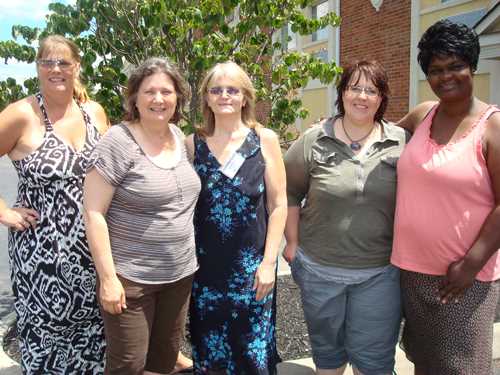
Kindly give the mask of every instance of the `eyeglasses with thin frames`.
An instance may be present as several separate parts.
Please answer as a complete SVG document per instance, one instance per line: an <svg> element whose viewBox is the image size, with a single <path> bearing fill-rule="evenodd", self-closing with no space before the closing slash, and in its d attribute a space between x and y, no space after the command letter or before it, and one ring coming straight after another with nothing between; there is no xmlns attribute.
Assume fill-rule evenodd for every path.
<svg viewBox="0 0 500 375"><path fill-rule="evenodd" d="M225 87L219 86L215 86L208 89L208 92L213 95L221 96L225 92L230 96L235 96L239 94L240 93L240 89L231 86Z"/></svg>
<svg viewBox="0 0 500 375"><path fill-rule="evenodd" d="M355 85L351 85L349 86L348 87L350 92L358 96L360 95L364 92L366 96L370 97L374 97L379 95L379 94L378 90L368 87L364 87Z"/></svg>
<svg viewBox="0 0 500 375"><path fill-rule="evenodd" d="M53 69L57 66L62 70L67 71L73 68L74 64L68 61L61 59L39 59L36 64L45 69Z"/></svg>

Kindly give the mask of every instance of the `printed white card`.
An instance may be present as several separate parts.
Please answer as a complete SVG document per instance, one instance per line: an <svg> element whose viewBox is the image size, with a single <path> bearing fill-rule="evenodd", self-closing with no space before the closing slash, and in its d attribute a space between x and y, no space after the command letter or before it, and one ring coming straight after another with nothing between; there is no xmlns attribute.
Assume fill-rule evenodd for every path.
<svg viewBox="0 0 500 375"><path fill-rule="evenodd" d="M243 164L245 160L245 157L240 154L241 153L235 152L227 162L221 167L218 169L226 176L232 179L237 173Z"/></svg>

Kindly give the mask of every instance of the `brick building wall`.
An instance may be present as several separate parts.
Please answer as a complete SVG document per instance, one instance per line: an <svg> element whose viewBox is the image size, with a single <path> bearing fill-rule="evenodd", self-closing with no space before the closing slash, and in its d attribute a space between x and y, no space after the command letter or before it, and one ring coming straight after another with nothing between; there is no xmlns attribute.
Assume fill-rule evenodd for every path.
<svg viewBox="0 0 500 375"><path fill-rule="evenodd" d="M270 99L265 101L260 101L256 103L256 118L258 122L264 125L267 125L269 121L269 117L271 113L271 103Z"/></svg>
<svg viewBox="0 0 500 375"><path fill-rule="evenodd" d="M341 66L360 59L377 60L384 66L388 73L391 92L388 109L385 116L388 119L394 121L399 119L408 112L410 70L411 0L388 0L384 1L378 13L368 0L343 0L340 9L342 20L340 35L340 52Z"/></svg>

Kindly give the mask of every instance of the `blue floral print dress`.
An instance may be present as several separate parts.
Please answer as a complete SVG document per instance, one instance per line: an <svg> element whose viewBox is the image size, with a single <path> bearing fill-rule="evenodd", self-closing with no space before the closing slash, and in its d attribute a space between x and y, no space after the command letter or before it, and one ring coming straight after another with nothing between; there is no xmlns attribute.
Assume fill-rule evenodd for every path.
<svg viewBox="0 0 500 375"><path fill-rule="evenodd" d="M209 149L203 138L195 135L194 140L195 147L194 166L202 182L202 188L195 215L195 223L197 254L200 268L195 275L190 310L190 325L195 375L207 374L212 371L229 375L276 375L276 365L280 360L276 350L275 331L275 290L260 301L256 301L253 288L255 272L263 258L268 219L264 178L265 166L257 133L252 129L237 152L242 163L232 179L221 171L222 167Z"/></svg>

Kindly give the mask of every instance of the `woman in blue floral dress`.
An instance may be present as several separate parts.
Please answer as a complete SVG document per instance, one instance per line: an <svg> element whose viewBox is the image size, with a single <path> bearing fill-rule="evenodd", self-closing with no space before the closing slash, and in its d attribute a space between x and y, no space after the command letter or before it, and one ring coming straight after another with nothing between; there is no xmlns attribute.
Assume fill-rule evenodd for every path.
<svg viewBox="0 0 500 375"><path fill-rule="evenodd" d="M236 63L228 62L216 66L209 71L200 89L203 100L204 125L195 135L188 138L187 145L194 157L194 166L201 179L202 187L195 218L197 253L200 268L195 276L190 312L191 334L195 374L276 375L276 366L280 359L277 352L275 337L275 288L276 260L286 218L285 173L278 140L274 132L263 128L256 122L254 112L254 89L248 76Z"/></svg>

